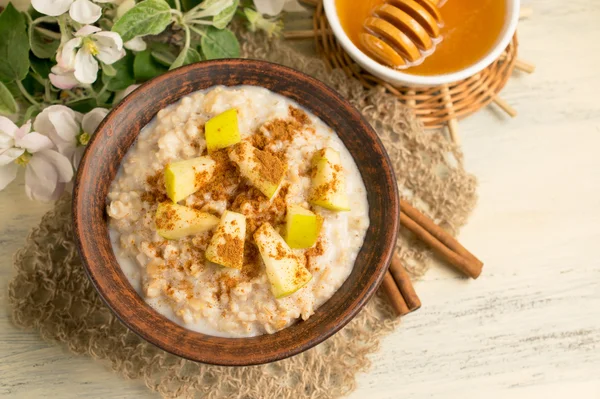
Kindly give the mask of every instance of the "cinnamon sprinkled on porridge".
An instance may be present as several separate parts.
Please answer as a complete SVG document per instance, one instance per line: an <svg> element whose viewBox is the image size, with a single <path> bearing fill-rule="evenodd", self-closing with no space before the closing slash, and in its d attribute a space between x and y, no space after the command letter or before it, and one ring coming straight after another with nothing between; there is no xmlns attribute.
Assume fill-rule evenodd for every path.
<svg viewBox="0 0 600 399"><path fill-rule="evenodd" d="M131 284L154 309L187 328L208 334L229 337L243 337L275 332L301 319L305 320L339 288L351 272L369 224L365 187L354 161L336 134L319 119L288 99L258 87L243 86L233 88L217 87L194 93L160 111L154 120L144 128L124 159L108 195L107 206L114 252Z"/></svg>

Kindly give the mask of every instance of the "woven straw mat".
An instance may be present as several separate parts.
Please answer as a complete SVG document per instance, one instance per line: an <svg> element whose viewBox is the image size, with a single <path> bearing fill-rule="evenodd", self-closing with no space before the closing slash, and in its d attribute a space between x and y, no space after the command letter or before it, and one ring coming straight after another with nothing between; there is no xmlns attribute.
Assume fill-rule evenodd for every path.
<svg viewBox="0 0 600 399"><path fill-rule="evenodd" d="M376 295L353 321L340 332L317 347L291 358L267 365L248 367L222 367L195 363L167 353L146 342L123 326L101 300L86 277L74 243L71 222L71 199L65 195L30 234L24 247L14 255L16 274L9 287L9 297L15 324L23 328L36 329L44 340L63 343L71 352L109 361L114 371L129 379L143 378L149 389L168 397L261 399L336 398L355 390L355 373L367 370L370 363L367 356L377 350L382 336L391 332L397 324L385 297ZM261 34L238 32L245 57L268 60L295 68L322 80L350 101L376 129L393 162L401 195L428 214L450 232L455 233L465 222L476 201L476 179L463 170L461 151L439 134L424 133L422 127L394 96L378 90L366 91L358 81L350 80L340 71L328 72L320 59L301 54L279 41L270 41ZM413 277L417 278L425 273L431 254L410 236L402 234L398 241L400 255Z"/></svg>

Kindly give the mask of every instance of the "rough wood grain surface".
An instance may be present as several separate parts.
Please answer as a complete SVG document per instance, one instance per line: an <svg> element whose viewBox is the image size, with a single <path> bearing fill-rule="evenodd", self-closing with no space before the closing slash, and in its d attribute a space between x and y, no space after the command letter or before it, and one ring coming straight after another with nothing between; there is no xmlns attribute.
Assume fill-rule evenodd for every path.
<svg viewBox="0 0 600 399"><path fill-rule="evenodd" d="M477 281L467 281L441 265L415 285L424 307L405 318L402 327L385 339L380 352L373 356L372 371L359 377L359 389L350 398L356 399L442 398L446 399L555 398L599 399L600 393L600 259L597 250L600 239L600 109L600 82L598 42L600 35L600 8L595 0L576 0L569 2L554 0L523 1L533 7L534 14L519 25L520 56L538 67L533 75L515 74L502 95L520 113L516 119L509 119L491 107L459 124L468 168L480 178L479 204L459 240L486 263L484 273ZM67 353L63 348L46 345L35 332L22 332L11 326L6 305L6 285L12 274L9 258L23 242L29 230L50 207L27 201L21 181L0 194L0 276L0 397L23 398L153 398L141 381L127 381L114 376L105 364Z"/></svg>

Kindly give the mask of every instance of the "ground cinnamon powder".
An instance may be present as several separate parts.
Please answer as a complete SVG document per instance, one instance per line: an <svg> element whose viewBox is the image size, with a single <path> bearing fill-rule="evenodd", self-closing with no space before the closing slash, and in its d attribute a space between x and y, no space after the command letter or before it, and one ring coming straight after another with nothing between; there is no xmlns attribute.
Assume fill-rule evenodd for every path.
<svg viewBox="0 0 600 399"><path fill-rule="evenodd" d="M168 199L165 186L164 179L164 175L162 170L160 170L155 173L147 176L146 180L149 190L141 194L141 200L145 202L152 203L164 202Z"/></svg>
<svg viewBox="0 0 600 399"><path fill-rule="evenodd" d="M230 234L223 234L225 241L217 246L217 254L223 261L229 265L233 265L237 266L241 268L243 264L244 246L244 241L238 237Z"/></svg>
<svg viewBox="0 0 600 399"><path fill-rule="evenodd" d="M258 171L259 175L271 183L278 184L283 178L286 172L286 165L280 158L269 151L254 149L254 156L256 157L258 165Z"/></svg>
<svg viewBox="0 0 600 399"><path fill-rule="evenodd" d="M227 150L223 149L211 153L210 156L215 162L215 166L212 177L196 194L196 198L201 198L206 194L210 194L212 200L225 200L229 201L231 196L230 192L241 182L241 176L237 167L229 158Z"/></svg>
<svg viewBox="0 0 600 399"><path fill-rule="evenodd" d="M285 119L276 119L266 123L254 132L251 139L254 147L262 150L266 148L270 143L279 142L287 143L292 141L302 130L312 130L306 126L310 123L310 119L306 113L302 110L289 105L288 111L291 118Z"/></svg>
<svg viewBox="0 0 600 399"><path fill-rule="evenodd" d="M157 229L164 230L173 230L175 227L175 223L181 219L178 214L170 202L166 202L162 212L158 213L155 218L155 224Z"/></svg>

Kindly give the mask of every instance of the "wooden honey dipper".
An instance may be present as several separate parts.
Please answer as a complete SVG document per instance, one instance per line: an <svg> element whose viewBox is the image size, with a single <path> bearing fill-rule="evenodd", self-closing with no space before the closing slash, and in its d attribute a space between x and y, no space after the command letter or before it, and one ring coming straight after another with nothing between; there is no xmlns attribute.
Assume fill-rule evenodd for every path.
<svg viewBox="0 0 600 399"><path fill-rule="evenodd" d="M441 40L440 33L440 27L443 22L435 0L389 0L373 9L372 16L365 20L360 38L362 44L371 57L384 64L394 68L400 68L417 64L434 50L437 43Z"/></svg>

